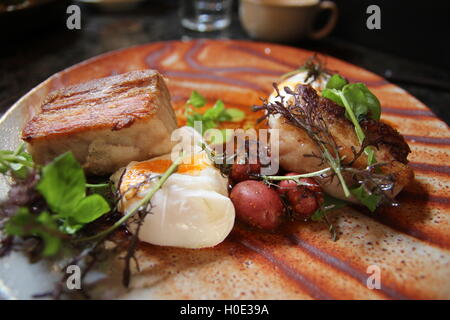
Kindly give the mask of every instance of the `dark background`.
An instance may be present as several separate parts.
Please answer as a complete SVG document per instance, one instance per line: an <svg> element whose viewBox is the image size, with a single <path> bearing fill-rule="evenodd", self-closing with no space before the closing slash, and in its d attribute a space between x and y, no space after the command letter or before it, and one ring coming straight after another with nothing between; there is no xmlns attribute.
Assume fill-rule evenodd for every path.
<svg viewBox="0 0 450 320"><path fill-rule="evenodd" d="M380 1L374 0L336 0L341 14L339 23L333 34L339 37L365 46L394 54L400 57L410 58L428 64L450 69L450 1L443 1L431 0L425 1L389 0ZM367 14L365 9L372 4L378 5L381 10L382 30L370 30L360 26L365 26Z"/></svg>
<svg viewBox="0 0 450 320"><path fill-rule="evenodd" d="M236 2L231 26L226 31L200 34L183 29L179 23L176 0L148 0L135 10L110 13L103 12L92 6L82 6L82 30L68 31L65 25L66 9L70 1L60 0L54 4L21 12L0 15L0 37L1 41L0 60L0 113L2 113L29 90L54 73L93 56L109 51L154 41L208 37L215 38L249 39L239 22ZM450 1L362 0L336 0L340 10L340 18L337 27L330 36L319 41L300 41L291 45L325 53L347 61L379 74L408 91L426 104L440 117L450 124ZM366 7L375 3L381 7L381 30L367 30L366 25ZM318 22L325 19L325 14Z"/></svg>

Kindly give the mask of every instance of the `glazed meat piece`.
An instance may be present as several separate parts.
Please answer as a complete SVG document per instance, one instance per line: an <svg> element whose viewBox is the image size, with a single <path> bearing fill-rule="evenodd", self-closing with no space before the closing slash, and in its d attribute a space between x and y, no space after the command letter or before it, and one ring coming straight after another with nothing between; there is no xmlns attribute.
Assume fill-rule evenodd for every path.
<svg viewBox="0 0 450 320"><path fill-rule="evenodd" d="M177 126L175 115L171 105L169 92L161 75L155 70L141 70L96 80L58 90L49 95L41 107L41 111L25 125L21 138L28 143L28 148L36 163L43 164L50 161L58 155L67 151L72 151L88 173L100 175L111 173L133 161L144 160L170 152L172 145L170 138L172 132Z"/></svg>
<svg viewBox="0 0 450 320"><path fill-rule="evenodd" d="M379 168L382 173L391 175L394 180L394 188L387 193L389 197L394 198L413 177L413 170L407 166L407 155L411 152L403 137L394 129L385 123L371 119L363 120L360 124L370 145L376 146L375 155L377 162L385 164ZM329 167L328 163L324 162L313 155L320 155L321 153L317 144L306 131L297 126L280 114L269 115L269 126L280 130L279 136L280 140L279 150L280 156L280 164L285 170L297 172L312 172ZM355 157L352 147L357 150L361 147L356 134L353 125L345 116L345 109L328 99L319 96L313 87L299 84L295 89L303 99L307 100L311 108L310 112L320 116L339 149L339 154L348 164ZM317 180L326 192L331 195L345 200L356 201L353 197L346 198L338 180L326 178ZM350 165L354 168L363 169L367 166L367 155L363 153ZM356 184L348 175L343 175L349 185Z"/></svg>

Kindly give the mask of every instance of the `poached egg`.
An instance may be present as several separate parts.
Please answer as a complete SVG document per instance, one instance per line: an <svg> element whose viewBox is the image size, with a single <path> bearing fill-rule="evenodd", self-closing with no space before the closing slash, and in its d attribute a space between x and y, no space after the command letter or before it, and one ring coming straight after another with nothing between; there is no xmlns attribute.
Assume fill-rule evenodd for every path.
<svg viewBox="0 0 450 320"><path fill-rule="evenodd" d="M151 212L145 217L139 233L139 240L157 245L191 248L213 247L223 241L230 232L234 224L235 211L227 190L228 181L213 164L206 153L197 145L188 145L189 143L201 141L198 133L190 127L183 127L176 130L173 136L183 137L181 148L192 150L183 159L176 172L172 174L164 184L161 189L156 192L151 201ZM113 175L112 180L115 181L121 196L118 210L125 214L138 206L140 201L151 189L157 179L150 179L164 173L172 163L171 155L169 154L149 160L140 162L132 162L125 168ZM180 150L180 144L177 144L176 148ZM189 135L192 139L187 143Z"/></svg>

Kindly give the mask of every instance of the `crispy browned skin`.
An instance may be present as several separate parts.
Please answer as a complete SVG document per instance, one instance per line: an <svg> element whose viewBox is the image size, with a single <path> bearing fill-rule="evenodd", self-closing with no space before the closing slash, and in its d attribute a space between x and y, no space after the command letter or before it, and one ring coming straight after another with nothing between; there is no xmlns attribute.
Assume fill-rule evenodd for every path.
<svg viewBox="0 0 450 320"><path fill-rule="evenodd" d="M383 122L370 119L366 119L362 121L361 120L360 124L368 140L370 145L381 146L388 148L391 155L398 161L404 164L408 164L408 155L411 151L403 136L401 136L399 132L387 124Z"/></svg>
<svg viewBox="0 0 450 320"><path fill-rule="evenodd" d="M394 197L414 177L412 169L407 166L407 156L411 151L404 139L394 128L385 123L370 119L361 122L361 126L370 144L377 147L375 155L378 162L383 163L382 172L392 175L396 182L390 196ZM269 126L280 129L280 163L283 168L289 171L300 172L310 172L325 168L328 165L315 158L307 157L312 154L321 154L316 144L310 137L306 131L294 125L284 117L269 117ZM360 145L352 123L345 116L345 109L328 99L319 96L314 88L308 85L299 85L297 89L303 99L313 106L312 112L319 114L323 119L329 132L339 148L339 155L350 162L354 157L352 147L359 151ZM348 200L342 193L342 189L337 183L337 178L333 182L327 181L321 181L322 187L333 196ZM363 152L351 166L361 169L367 166L367 155Z"/></svg>
<svg viewBox="0 0 450 320"><path fill-rule="evenodd" d="M325 120L328 128L337 142L337 145L344 148L341 152L348 157L346 158L351 160L352 156L350 147L359 145L354 129L353 125L345 116L345 109L329 99L318 96L316 91L310 86L302 86L305 95L309 95L313 99L317 99L317 110ZM372 119L365 119L359 122L369 144L381 148L386 148L392 158L404 164L408 163L407 157L411 150L402 135L396 130L386 123ZM364 167L368 160L364 159L359 164Z"/></svg>
<svg viewBox="0 0 450 320"><path fill-rule="evenodd" d="M177 127L175 115L171 105L169 92L161 75L155 70L141 70L91 81L59 90L52 93L46 98L39 113L27 123L22 133L22 139L29 143L29 150L37 164L44 164L58 155L67 151L72 151L77 159L89 173L100 174L108 174L127 164L131 161L139 161L170 152L172 145L170 139L171 132Z"/></svg>
<svg viewBox="0 0 450 320"><path fill-rule="evenodd" d="M41 112L27 123L22 133L22 139L28 142L36 139L47 138L58 135L65 135L83 131L108 128L112 130L118 130L131 126L135 121L149 119L157 110L157 101L159 93L159 82L163 81L158 73L153 70L143 70L91 81L52 92L46 99L41 108Z"/></svg>

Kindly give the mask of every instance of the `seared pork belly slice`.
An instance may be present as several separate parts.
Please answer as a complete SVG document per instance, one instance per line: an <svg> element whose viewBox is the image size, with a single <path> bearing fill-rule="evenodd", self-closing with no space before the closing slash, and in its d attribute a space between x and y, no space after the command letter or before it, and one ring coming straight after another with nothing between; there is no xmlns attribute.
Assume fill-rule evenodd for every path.
<svg viewBox="0 0 450 320"><path fill-rule="evenodd" d="M375 155L377 162L385 164L379 168L383 173L391 175L395 181L393 189L386 194L393 199L414 176L412 169L408 165L407 156L411 151L404 139L398 132L386 123L370 119L371 120L363 120L360 124L370 145L376 146ZM304 173L316 171L328 167L328 163L322 161L316 157L310 155L320 155L321 153L317 144L310 136L307 131L294 125L281 114L269 115L269 126L280 130L279 134L280 140L279 148L280 164L285 170ZM345 109L328 99L319 96L314 88L306 85L299 85L296 90L314 104L313 112L320 115L339 149L339 154L348 164L354 157L352 147L359 151L360 144L356 135L353 124L345 117ZM349 201L357 201L352 197L346 198L340 185L338 179L317 179L325 191L332 196ZM351 166L358 169L365 169L368 160L366 154L362 153ZM355 183L348 174L344 176L349 186Z"/></svg>
<svg viewBox="0 0 450 320"><path fill-rule="evenodd" d="M109 174L133 161L144 160L170 152L172 147L170 135L177 126L175 114L171 106L169 92L161 75L156 70L141 70L95 80L65 88L51 93L44 102L39 113L26 124L22 133L22 139L28 143L28 149L37 164L46 164L58 155L71 150L88 173L100 175Z"/></svg>

